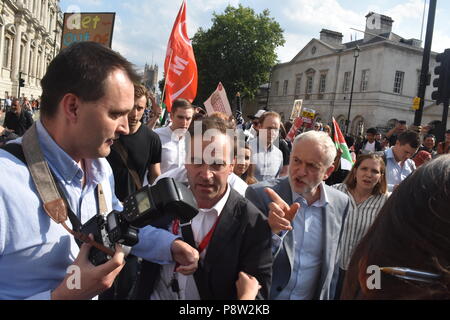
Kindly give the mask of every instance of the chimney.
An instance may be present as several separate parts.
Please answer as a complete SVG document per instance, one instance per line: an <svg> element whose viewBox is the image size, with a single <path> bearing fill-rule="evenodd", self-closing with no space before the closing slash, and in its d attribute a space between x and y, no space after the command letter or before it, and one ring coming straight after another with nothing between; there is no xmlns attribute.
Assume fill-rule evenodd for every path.
<svg viewBox="0 0 450 320"><path fill-rule="evenodd" d="M371 39L376 38L374 35L388 34L384 36L388 38L390 33L391 34L393 21L391 17L372 12L368 12L370 13L366 15L366 26L365 31L364 42L370 41Z"/></svg>
<svg viewBox="0 0 450 320"><path fill-rule="evenodd" d="M342 44L343 34L342 33L329 30L325 29L322 29L320 33L320 40L334 47L338 47L343 45Z"/></svg>

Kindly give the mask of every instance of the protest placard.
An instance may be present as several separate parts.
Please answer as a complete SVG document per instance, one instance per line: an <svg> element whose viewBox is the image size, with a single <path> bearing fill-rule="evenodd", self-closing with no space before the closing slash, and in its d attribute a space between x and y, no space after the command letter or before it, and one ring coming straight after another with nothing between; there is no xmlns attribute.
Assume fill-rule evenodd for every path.
<svg viewBox="0 0 450 320"><path fill-rule="evenodd" d="M217 88L213 94L204 103L206 110L209 115L215 112L220 112L224 113L228 115L232 115L231 107L230 106L226 93L225 89L222 84L223 83L219 83Z"/></svg>
<svg viewBox="0 0 450 320"><path fill-rule="evenodd" d="M62 32L61 50L69 46L74 42L89 41L97 42L109 47L111 47L115 17L115 13L65 13L64 15L63 34Z"/></svg>
<svg viewBox="0 0 450 320"><path fill-rule="evenodd" d="M299 116L300 118L302 106L303 100L299 99L300 100L295 100L293 106L291 113L290 120L293 120L298 118Z"/></svg>

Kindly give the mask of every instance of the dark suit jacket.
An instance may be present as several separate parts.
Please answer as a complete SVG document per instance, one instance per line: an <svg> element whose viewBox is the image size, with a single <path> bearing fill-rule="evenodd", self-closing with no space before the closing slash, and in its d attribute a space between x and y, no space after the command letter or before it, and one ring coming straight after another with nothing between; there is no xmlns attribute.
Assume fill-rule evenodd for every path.
<svg viewBox="0 0 450 320"><path fill-rule="evenodd" d="M322 209L323 221L323 243L324 243L322 264L319 283L317 284L314 298L326 300L333 299L336 293L337 285L339 274L339 245L342 233L344 221L349 205L349 199L345 194L335 189L324 184L325 189L330 203ZM275 254L274 258L272 282L272 289L270 295L270 299L275 299L288 283L293 269L295 248L293 234L292 232L288 232L284 238L280 248ZM292 191L287 177L270 180L249 186L246 193L246 198L253 202L266 216L269 212L268 205L272 201L264 191L264 188L270 187L289 205L293 204Z"/></svg>
<svg viewBox="0 0 450 320"><path fill-rule="evenodd" d="M232 188L229 197L220 215L220 219L209 243L203 263L195 273L195 277L199 293L202 300L225 300L236 299L237 291L235 283L238 278L238 272L243 271L255 277L262 287L256 299L268 299L270 290L272 273L271 232L265 216L250 202ZM160 274L159 265L144 261L136 291L136 299L148 299ZM154 226L164 228L171 222L164 218L162 221Z"/></svg>
<svg viewBox="0 0 450 320"><path fill-rule="evenodd" d="M202 300L225 299L236 299L236 288L235 284L239 271L243 271L257 278L262 287L258 298L268 299L271 282L272 267L271 240L271 231L265 217L255 206L232 189L228 200L220 215L220 219L210 242L202 265L196 273L197 286Z"/></svg>

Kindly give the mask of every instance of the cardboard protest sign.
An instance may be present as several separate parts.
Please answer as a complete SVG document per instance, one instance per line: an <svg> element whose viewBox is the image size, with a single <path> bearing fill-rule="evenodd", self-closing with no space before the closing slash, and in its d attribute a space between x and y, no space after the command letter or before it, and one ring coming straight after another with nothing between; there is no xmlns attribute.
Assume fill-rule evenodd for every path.
<svg viewBox="0 0 450 320"><path fill-rule="evenodd" d="M315 117L316 111L312 109L306 108L302 108L301 116L305 125L305 127L310 128L311 128Z"/></svg>
<svg viewBox="0 0 450 320"><path fill-rule="evenodd" d="M115 17L115 13L65 13L64 15L63 34L62 32L61 50L76 42L87 41L91 41L100 43L111 48Z"/></svg>
<svg viewBox="0 0 450 320"><path fill-rule="evenodd" d="M213 94L209 97L207 101L204 102L208 115L210 115L215 112L220 112L224 113L228 115L232 115L231 107L230 106L226 93L225 89L222 84L223 83L219 83L217 88Z"/></svg>
<svg viewBox="0 0 450 320"><path fill-rule="evenodd" d="M297 117L295 121L291 128L291 129L286 137L286 140L289 141L293 141L295 137L296 132L300 129L303 124L303 118L301 117Z"/></svg>
<svg viewBox="0 0 450 320"><path fill-rule="evenodd" d="M297 119L299 116L300 118L302 106L303 100L299 99L301 100L295 100L294 103L291 114L290 119L291 120Z"/></svg>

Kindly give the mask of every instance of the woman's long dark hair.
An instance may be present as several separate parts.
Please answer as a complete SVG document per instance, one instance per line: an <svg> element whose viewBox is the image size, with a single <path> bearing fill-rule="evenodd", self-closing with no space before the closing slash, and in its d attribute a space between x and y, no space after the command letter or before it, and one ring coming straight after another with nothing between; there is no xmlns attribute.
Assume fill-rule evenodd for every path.
<svg viewBox="0 0 450 320"><path fill-rule="evenodd" d="M239 177L243 180L249 185L257 183L259 181L254 177L255 165L252 163L250 163L248 169ZM251 152L250 145L246 142L244 146L246 148L244 149L250 150L250 159L251 157Z"/></svg>
<svg viewBox="0 0 450 320"><path fill-rule="evenodd" d="M450 164L450 155L440 157L421 167L398 186L386 203L370 229L356 249L351 260L345 280L341 299L361 298L366 299L450 299ZM367 272L370 265L381 267L404 267L429 272L441 274L442 278L439 282L431 284L404 280L381 273L381 289L368 289L367 280L372 274Z"/></svg>

